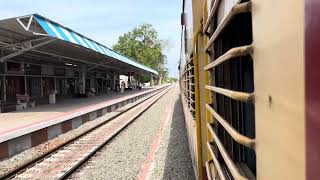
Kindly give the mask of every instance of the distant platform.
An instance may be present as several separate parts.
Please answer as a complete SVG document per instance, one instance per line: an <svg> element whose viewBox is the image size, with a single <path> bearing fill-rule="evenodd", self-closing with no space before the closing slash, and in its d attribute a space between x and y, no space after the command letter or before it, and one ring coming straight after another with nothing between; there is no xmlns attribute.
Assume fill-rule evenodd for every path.
<svg viewBox="0 0 320 180"><path fill-rule="evenodd" d="M126 90L123 94L114 92L110 92L102 95L85 98L73 98L58 100L56 104L48 104L26 109L19 111L0 114L0 160L14 155L25 150L38 145L59 135L67 132L78 127L82 124L100 117L108 112L114 111L118 108L142 98L162 88L166 87L166 85L162 86L157 86L150 88L143 88L140 90L135 89L133 90Z"/></svg>
<svg viewBox="0 0 320 180"><path fill-rule="evenodd" d="M46 104L37 106L33 108L28 108L23 110L12 112L4 113L0 113L0 136L6 132L15 130L28 125L41 122L45 120L51 119L60 116L66 115L71 112L77 111L81 111L83 108L98 104L104 102L109 102L111 103L120 98L124 98L150 89L152 88L143 88L141 91L137 90L126 90L124 94L119 93L112 91L108 92L107 94L103 94L98 96L94 96L86 98L77 98L59 99L56 104Z"/></svg>

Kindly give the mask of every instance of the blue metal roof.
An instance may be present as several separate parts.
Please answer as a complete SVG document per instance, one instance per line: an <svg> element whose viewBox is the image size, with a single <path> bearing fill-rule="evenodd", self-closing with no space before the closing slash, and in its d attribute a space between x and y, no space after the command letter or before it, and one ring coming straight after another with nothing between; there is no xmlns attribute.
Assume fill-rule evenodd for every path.
<svg viewBox="0 0 320 180"><path fill-rule="evenodd" d="M155 74L158 74L158 72L152 69L134 61L122 55L99 43L80 34L55 22L52 21L37 14L32 15L34 16L35 20L39 23L42 28L47 34L49 36L63 40L92 50L94 51L105 55L121 61L136 67Z"/></svg>

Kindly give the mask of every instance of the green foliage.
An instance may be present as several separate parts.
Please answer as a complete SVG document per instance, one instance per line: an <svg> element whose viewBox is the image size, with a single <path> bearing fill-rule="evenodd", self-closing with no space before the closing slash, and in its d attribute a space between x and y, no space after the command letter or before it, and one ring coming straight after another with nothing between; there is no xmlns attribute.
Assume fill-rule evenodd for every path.
<svg viewBox="0 0 320 180"><path fill-rule="evenodd" d="M165 77L164 80L165 83L174 83L178 80L175 78L169 77Z"/></svg>
<svg viewBox="0 0 320 180"><path fill-rule="evenodd" d="M167 77L168 71L164 66L166 63L166 57L162 51L166 45L165 41L159 39L158 34L151 24L143 24L137 27L136 27L131 31L119 37L118 42L113 46L113 50L117 51L130 58L142 64L154 69L159 72L160 77Z"/></svg>

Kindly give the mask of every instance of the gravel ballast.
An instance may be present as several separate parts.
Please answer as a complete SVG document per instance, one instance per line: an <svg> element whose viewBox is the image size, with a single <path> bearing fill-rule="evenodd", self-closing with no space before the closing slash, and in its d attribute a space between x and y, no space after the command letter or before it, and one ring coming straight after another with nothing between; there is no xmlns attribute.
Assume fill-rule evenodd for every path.
<svg viewBox="0 0 320 180"><path fill-rule="evenodd" d="M145 162L152 145L158 134L161 123L168 107L172 108L173 112L172 116L164 128L163 135L161 136L160 145L155 154L155 160L151 169L152 173L151 174L150 179L195 179L193 171L191 159L189 151L187 138L182 109L182 105L179 96L179 89L177 84L172 89L149 109L137 119L122 132L110 142L70 177L70 179L136 179Z"/></svg>
<svg viewBox="0 0 320 180"><path fill-rule="evenodd" d="M155 159L156 163L151 176L151 179L161 179L188 180L195 179L192 164L191 157L188 145L187 133L180 95L174 99L176 99L171 120L168 124L168 128L165 129L163 137L158 150L156 154Z"/></svg>
<svg viewBox="0 0 320 180"><path fill-rule="evenodd" d="M90 121L82 125L76 129L70 131L64 134L62 134L55 138L39 145L30 149L24 151L10 158L4 160L0 162L0 176L9 171L30 160L43 154L49 150L63 143L89 129L105 121L118 114L122 111L142 101L146 98L150 96L149 94L148 96L137 101L133 103L129 103L129 104L118 109L114 112L107 113L107 114L92 121Z"/></svg>

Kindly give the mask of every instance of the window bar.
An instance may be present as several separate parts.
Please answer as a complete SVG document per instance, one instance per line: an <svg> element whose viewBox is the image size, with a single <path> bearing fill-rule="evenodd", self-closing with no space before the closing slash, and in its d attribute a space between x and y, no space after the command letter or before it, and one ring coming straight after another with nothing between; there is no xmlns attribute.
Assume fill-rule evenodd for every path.
<svg viewBox="0 0 320 180"><path fill-rule="evenodd" d="M188 107L190 107L190 101L189 100L191 96L190 90L191 88L189 84L189 80L188 75L189 77L190 73L189 69L191 60L190 60L187 65L186 78L188 81L186 82L187 84L187 90L188 94L187 92L188 96L187 95L188 103Z"/></svg>
<svg viewBox="0 0 320 180"><path fill-rule="evenodd" d="M211 169L210 164L214 163L213 162L212 158L211 160L206 161L205 165L206 169L207 177L208 180L213 180L211 171L210 167Z"/></svg>
<svg viewBox="0 0 320 180"><path fill-rule="evenodd" d="M208 179L210 180L212 178L210 166L210 163L213 162L220 178L220 180L226 180L226 178L219 161L213 150L212 146L209 141L208 143L207 141L207 147L212 158L212 160L207 161L206 164L206 170L208 175Z"/></svg>
<svg viewBox="0 0 320 180"><path fill-rule="evenodd" d="M195 110L191 105L190 107L191 111L195 112Z"/></svg>
<svg viewBox="0 0 320 180"><path fill-rule="evenodd" d="M240 117L239 106L240 103L244 104L242 102L238 101L231 101L232 117L233 117L231 125L239 132L243 132L239 130L239 122L241 121ZM236 89L240 90L239 85L239 79L238 75L239 61L232 61L230 62L231 66L231 72L232 70L231 77L231 89ZM240 144L233 140L232 144L234 148L234 161L240 161L240 157L239 153L240 149ZM241 57L240 58L241 60Z"/></svg>
<svg viewBox="0 0 320 180"><path fill-rule="evenodd" d="M236 130L224 119L208 104L206 104L206 108L217 120L225 129L231 136L236 142L254 150L255 150L255 140L241 134ZM210 123L208 126L210 125L211 127Z"/></svg>
<svg viewBox="0 0 320 180"><path fill-rule="evenodd" d="M208 50L211 46L215 40L222 31L234 16L241 13L245 13L251 11L251 2L244 2L246 3L241 3L234 6L232 8L228 14L222 21L218 26L214 33L213 34L210 38L207 44L204 48L205 51L209 51Z"/></svg>
<svg viewBox="0 0 320 180"><path fill-rule="evenodd" d="M237 180L247 180L247 178L241 175L239 171L227 152L223 146L220 140L214 131L212 126L209 122L207 125L207 126L212 136L214 141L215 141L216 146L217 146L222 157L223 158L226 165L230 171L233 177Z"/></svg>
<svg viewBox="0 0 320 180"><path fill-rule="evenodd" d="M252 93L248 93L236 91L226 89L213 86L205 85L205 88L208 90L214 91L215 92L226 96L232 99L243 102L250 103L254 103L254 94Z"/></svg>
<svg viewBox="0 0 320 180"><path fill-rule="evenodd" d="M227 52L218 58L214 61L204 67L204 70L207 71L213 68L226 61L236 57L243 56L251 54L253 50L253 46L251 45L245 45L247 46L242 46L233 48L231 49Z"/></svg>
<svg viewBox="0 0 320 180"><path fill-rule="evenodd" d="M188 91L189 93L194 94L195 94L195 93L189 90Z"/></svg>
<svg viewBox="0 0 320 180"><path fill-rule="evenodd" d="M189 93L194 94L194 92L192 92L192 91L185 88L183 88L186 93Z"/></svg>
<svg viewBox="0 0 320 180"><path fill-rule="evenodd" d="M205 35L207 31L209 27L209 26L211 23L214 17L214 16L216 13L218 9L219 5L221 1L222 0L215 0L215 1L211 10L207 21L204 27L204 33Z"/></svg>
<svg viewBox="0 0 320 180"><path fill-rule="evenodd" d="M188 64L187 63L185 70L183 71L183 75L186 76L189 70L188 66L190 65ZM193 66L192 65L192 67L193 67Z"/></svg>

